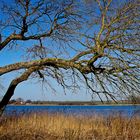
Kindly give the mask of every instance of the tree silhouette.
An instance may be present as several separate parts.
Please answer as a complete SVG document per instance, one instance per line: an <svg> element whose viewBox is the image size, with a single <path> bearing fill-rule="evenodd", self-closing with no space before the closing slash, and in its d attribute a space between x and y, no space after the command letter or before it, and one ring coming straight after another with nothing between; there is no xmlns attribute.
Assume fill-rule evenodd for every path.
<svg viewBox="0 0 140 140"><path fill-rule="evenodd" d="M25 52L23 52L27 59L26 61L11 64L0 67L0 76L17 71L23 72L20 76L13 79L0 103L0 108L4 109L7 104L14 93L14 91L18 84L29 79L29 77L36 77L40 78L50 86L48 79L48 77L56 80L64 89L77 88L84 84L86 87L89 93L97 95L101 101L104 99L117 101L118 98L126 96L134 92L138 94L140 93L140 50L139 43L140 45L139 30L139 14L140 4L138 0L122 0L124 1L114 0L76 1L70 0L38 0L34 1L30 0L13 0L10 5L5 2L1 3L0 32L1 36L0 51L7 48L14 49L17 45L20 50L24 48Z"/></svg>

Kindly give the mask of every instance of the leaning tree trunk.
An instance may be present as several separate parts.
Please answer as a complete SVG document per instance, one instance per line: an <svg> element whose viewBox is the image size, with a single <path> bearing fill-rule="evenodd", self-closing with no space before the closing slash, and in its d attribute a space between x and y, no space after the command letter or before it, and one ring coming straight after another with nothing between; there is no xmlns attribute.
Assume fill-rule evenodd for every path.
<svg viewBox="0 0 140 140"><path fill-rule="evenodd" d="M13 81L12 81L7 91L2 99L0 103L0 116L2 114L6 106L9 102L11 98L14 94L15 89L18 84L19 83L15 84L14 83Z"/></svg>
<svg viewBox="0 0 140 140"><path fill-rule="evenodd" d="M10 85L7 91L2 99L0 103L0 116L2 114L6 106L9 102L11 98L14 94L14 92L18 84L24 81L26 81L31 74L33 72L37 70L38 69L40 68L36 67L33 67L31 68L30 68L24 72L21 76L13 80Z"/></svg>

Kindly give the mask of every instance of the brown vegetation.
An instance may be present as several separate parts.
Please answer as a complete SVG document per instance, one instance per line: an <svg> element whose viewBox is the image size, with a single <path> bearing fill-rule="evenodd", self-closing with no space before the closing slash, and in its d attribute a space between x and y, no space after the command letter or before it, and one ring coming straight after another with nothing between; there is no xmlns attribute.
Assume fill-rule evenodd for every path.
<svg viewBox="0 0 140 140"><path fill-rule="evenodd" d="M104 117L100 116L87 117L79 116L80 117L74 116L65 116L61 114L49 115L51 114L33 114L28 116L26 115L21 117L15 118L17 117L4 117L0 125L0 139L3 140L139 140L140 138L140 117L136 116L132 118L126 118L120 115Z"/></svg>

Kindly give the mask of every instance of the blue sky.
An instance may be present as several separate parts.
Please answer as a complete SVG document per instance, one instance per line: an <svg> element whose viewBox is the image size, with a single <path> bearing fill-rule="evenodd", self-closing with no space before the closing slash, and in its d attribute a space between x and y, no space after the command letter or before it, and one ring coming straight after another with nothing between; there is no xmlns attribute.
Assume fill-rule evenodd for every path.
<svg viewBox="0 0 140 140"><path fill-rule="evenodd" d="M70 92L72 91L67 91L67 93L65 96L64 92L60 86L54 80L48 81L54 84L51 85L56 88L56 93L54 94L49 88L42 90L42 86L33 79L22 83L18 86L13 97L14 99L17 98L21 97L25 100L29 99L34 100L47 100L52 101L50 100L57 101L75 101L73 100L80 101L85 101L90 100L92 99L90 95L91 94L86 94L86 88L82 88L78 91L75 91L75 93ZM26 61L28 56L28 61L31 60L31 59L26 52L27 48L31 48L35 46L36 45L38 45L39 41L30 41L26 42L22 41L17 41L18 45L14 45L14 48L11 49L7 44L6 48L1 51L0 52L0 67L10 64L16 63L17 62ZM53 42L51 38L49 41L49 37L48 39L43 39L43 47L44 45L47 51L47 57L53 57L57 56L59 58L65 58L67 59L73 56L74 56L75 52L69 47L65 47L65 51L69 52L64 54L64 50L61 43L59 47L57 42ZM22 74L19 72L12 72L10 73L0 77L0 87L1 85L4 87L4 91L0 89L0 96L2 96L6 91L11 81L19 75ZM44 31L44 29L48 31L49 26L47 26L49 24L48 21L46 26L45 27L44 24L44 18L42 19L43 23L39 21L39 29L35 26L31 26L29 27L30 33L28 32L30 34L36 34L37 31ZM5 29L0 28L0 32L2 35L2 41L12 33L15 32L15 33L19 33L19 29L17 30L14 28L13 30L9 29L12 27L9 27ZM85 27L83 23L83 29L81 29L81 32L86 31L86 33L92 36L93 34L98 32L100 27L95 24L95 26L93 26L87 30L88 27ZM84 47L83 46L78 44L79 43L75 43L71 46L75 49L77 49L81 51ZM0 20L4 20L7 16L1 14L2 12L0 11L0 16ZM84 23L88 20L93 19L89 16L86 16ZM87 41L87 40L80 37L81 41ZM94 9L98 16L99 12L98 10ZM2 3L0 0L0 10L3 9L1 7ZM17 19L18 24L21 24L20 20ZM96 86L95 88L100 88L100 86ZM93 41L90 45L94 45ZM99 58L97 62L97 63L100 62ZM19 18L19 15L15 17ZM58 34L55 37L59 37ZM55 38L56 41L59 38ZM6 2L9 4L7 0ZM9 22L11 21L13 20L9 20ZM65 37L67 37L66 35L65 33ZM53 54L51 53L49 52L53 52ZM93 82L93 86L95 86ZM8 0L11 1L13 0ZM45 28L48 27L47 29Z"/></svg>
<svg viewBox="0 0 140 140"><path fill-rule="evenodd" d="M55 87L56 91L54 94L53 91L49 89L42 88L42 85L33 80L29 80L21 83L16 88L14 96L11 98L15 99L20 97L24 99L25 100L29 99L34 100L40 100L57 101L87 101L91 100L91 98L90 94L86 94L86 90L84 91L83 89L78 91L75 93L73 93L69 91L67 91L67 94L64 94L62 87L58 86L58 84L54 81L49 81L54 84L52 85ZM5 66L3 65L11 64L15 62L19 62L23 60L21 50L20 52L18 48L16 52L15 49L11 50L7 49L5 49L0 52L0 66ZM10 83L18 74L17 72L11 72L11 73L1 76L0 79L1 84L4 88L1 92L0 96L2 96L6 91Z"/></svg>
<svg viewBox="0 0 140 140"><path fill-rule="evenodd" d="M64 90L63 92L62 87L55 82L55 80L49 81L54 84L51 85L54 87L55 87L56 91L54 94L53 91L47 88L42 88L42 84L38 83L32 79L30 80L28 80L19 84L16 89L15 92L14 97L13 95L12 99L20 98L19 97L24 99L25 100L31 99L32 100L39 100L58 101L90 101L91 99L91 95L86 93L86 89L82 89L73 93L71 91L67 91L65 95ZM0 67L18 62L25 61L25 51L22 47L26 48L27 46L27 44L33 46L32 45L32 42L24 43L23 42L18 44L20 45L16 47L12 49L11 49L8 47L0 51ZM0 83L4 88L1 90L0 97L3 96L7 89L11 81L17 77L18 77L19 73L20 72L11 72L9 73L4 75L0 77ZM77 43L76 45L78 45Z"/></svg>
<svg viewBox="0 0 140 140"><path fill-rule="evenodd" d="M77 91L76 90L76 94L71 92L72 91L67 91L67 94L65 95L62 89L62 87L58 86L58 84L54 81L53 80L51 81L56 90L56 91L55 95L50 89L45 90L47 89L42 90L42 88L41 84L34 82L34 80L29 80L20 84L19 84L15 91L15 93L13 97L11 97L15 99L20 97L24 99L25 100L29 99L34 100L47 100L52 101L50 100L57 101L82 101L87 101L91 100L91 95L86 93L86 89L82 88L81 90ZM0 67L3 66L14 63L18 62L25 61L25 57L26 53L25 51L27 47L31 48L34 44L38 43L36 41L35 43L30 41L28 43L22 42L18 42L18 46L17 47L12 49L6 48L1 51L0 52ZM6 91L11 81L19 75L19 72L11 72L11 73L1 76L0 79L1 84L4 88L5 89L1 91L0 96L2 96ZM7 29L2 31L3 39L10 34L14 32L8 28ZM51 42L47 42L48 48L50 45L53 51L54 50L55 53L58 48L54 46L57 45L51 46L52 45ZM71 56L72 55L75 53L68 49L67 48L68 53L70 51ZM78 44L74 44L77 49L79 48L81 49L79 45L78 47ZM6 16L4 17L0 15L0 19L2 19L6 18ZM60 54L60 57L62 57L63 54ZM8 0L11 1L13 0Z"/></svg>

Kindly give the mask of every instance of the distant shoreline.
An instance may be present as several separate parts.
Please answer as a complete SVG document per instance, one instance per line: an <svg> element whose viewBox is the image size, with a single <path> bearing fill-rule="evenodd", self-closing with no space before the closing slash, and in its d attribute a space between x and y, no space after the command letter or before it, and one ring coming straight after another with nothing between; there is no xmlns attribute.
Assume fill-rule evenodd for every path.
<svg viewBox="0 0 140 140"><path fill-rule="evenodd" d="M14 105L18 106L16 105L20 106L18 105L34 106L119 106L134 105L140 105L140 102L134 102L127 100L117 101L119 102L107 101L102 102L100 101L43 101L39 100L35 101L29 100L24 101L23 99L19 99L15 100L11 100L8 105Z"/></svg>
<svg viewBox="0 0 140 140"><path fill-rule="evenodd" d="M92 105L92 104L90 105L86 104L82 105L76 104L78 105L74 104L73 105L69 104L65 104L63 105L55 104L16 104L18 105L14 104L8 104L8 106L140 106L140 104L104 104Z"/></svg>

